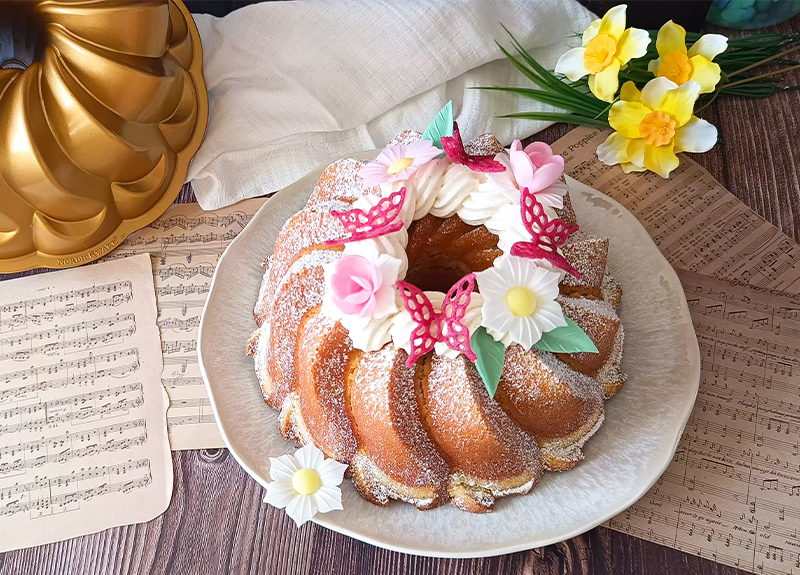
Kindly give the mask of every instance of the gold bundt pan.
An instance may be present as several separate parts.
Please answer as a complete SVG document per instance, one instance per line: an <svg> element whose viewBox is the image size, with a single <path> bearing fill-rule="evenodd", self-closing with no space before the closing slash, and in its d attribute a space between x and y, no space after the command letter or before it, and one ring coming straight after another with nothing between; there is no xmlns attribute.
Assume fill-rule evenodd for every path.
<svg viewBox="0 0 800 575"><path fill-rule="evenodd" d="M195 23L181 0L47 0L15 2L0 0L0 25L10 26L16 47L0 46L0 171L0 273L14 272L39 267L67 268L91 261L108 253L129 234L155 220L171 204L181 188L191 159L201 144L208 118L208 99L202 73L201 41ZM15 51L34 60L26 67Z"/></svg>

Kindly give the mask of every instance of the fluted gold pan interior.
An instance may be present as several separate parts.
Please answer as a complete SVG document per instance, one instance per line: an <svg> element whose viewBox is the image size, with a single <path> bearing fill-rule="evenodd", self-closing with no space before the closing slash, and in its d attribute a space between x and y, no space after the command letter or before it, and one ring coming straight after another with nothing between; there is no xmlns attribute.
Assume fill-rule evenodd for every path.
<svg viewBox="0 0 800 575"><path fill-rule="evenodd" d="M0 1L0 55L0 272L5 273L40 267L66 268L89 262L109 252L129 234L153 221L172 203L184 181L190 160L201 144L208 118L208 100L202 73L201 40L191 16L181 0L44 0L16 2Z"/></svg>

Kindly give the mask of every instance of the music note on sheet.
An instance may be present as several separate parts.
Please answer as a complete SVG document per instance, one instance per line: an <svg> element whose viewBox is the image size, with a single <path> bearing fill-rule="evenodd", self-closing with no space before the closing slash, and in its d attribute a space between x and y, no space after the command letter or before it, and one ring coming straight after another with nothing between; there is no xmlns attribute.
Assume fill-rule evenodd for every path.
<svg viewBox="0 0 800 575"><path fill-rule="evenodd" d="M702 363L701 382L697 400L671 465L653 488L629 510L611 520L609 527L697 555L714 556L716 561L758 573L781 575L800 571L800 438L800 317L789 312L800 304L800 297L729 284L690 272L679 271L696 331Z"/></svg>
<svg viewBox="0 0 800 575"><path fill-rule="evenodd" d="M172 450L224 447L216 423L199 369L196 352L199 323L217 261L227 246L239 233L266 200L258 198L241 202L231 207L211 212L203 212L197 204L178 204L173 206L160 218L128 238L105 259L115 259L145 252L151 254L158 311L158 323L162 337L163 367L162 381L170 398L170 404L167 415Z"/></svg>
<svg viewBox="0 0 800 575"><path fill-rule="evenodd" d="M164 512L169 503L172 489L172 468L165 417L167 398L160 381L161 361L150 260L146 254L124 261L112 262L3 282L0 292L0 533L0 551L42 544L95 532L109 527L147 521Z"/></svg>
<svg viewBox="0 0 800 575"><path fill-rule="evenodd" d="M800 246L770 223L754 212L729 192L698 164L686 156L682 156L680 165L666 181L652 172L625 174L619 166L605 166L596 157L595 150L609 132L583 127L573 130L553 144L553 149L564 156L566 174L614 198L635 215L648 231L661 251L674 267L700 273L730 282L793 293L800 293Z"/></svg>

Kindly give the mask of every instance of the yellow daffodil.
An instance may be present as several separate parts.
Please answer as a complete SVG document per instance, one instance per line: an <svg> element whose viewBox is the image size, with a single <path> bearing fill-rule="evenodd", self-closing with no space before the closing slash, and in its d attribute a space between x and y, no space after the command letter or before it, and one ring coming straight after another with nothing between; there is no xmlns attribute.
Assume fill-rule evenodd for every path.
<svg viewBox="0 0 800 575"><path fill-rule="evenodd" d="M646 53L650 40L648 33L644 30L633 28L626 29L626 4L612 7L600 20L595 20L583 33L582 46L568 51L557 62L554 72L563 74L571 81L575 81L589 74L588 84L591 91L598 99L612 103L619 86L618 75L620 68L628 63L633 58L641 57Z"/></svg>
<svg viewBox="0 0 800 575"><path fill-rule="evenodd" d="M670 20L662 26L657 35L656 47L659 57L649 63L648 70L658 77L665 77L679 86L691 80L697 82L701 87L700 94L713 92L720 79L720 66L712 62L716 56L727 49L727 37L716 34L707 34L702 36L687 50L685 41L686 35L685 29Z"/></svg>
<svg viewBox="0 0 800 575"><path fill-rule="evenodd" d="M679 163L676 153L681 151L699 153L706 152L714 146L717 140L717 129L711 124L693 115L693 108L700 92L700 83L689 81L680 86L666 78L658 77L649 81L640 93L632 82L625 82L620 93L620 100L613 104L609 112L609 122L614 131L597 150L598 158L608 165L621 164L624 172L651 170L666 179Z"/></svg>

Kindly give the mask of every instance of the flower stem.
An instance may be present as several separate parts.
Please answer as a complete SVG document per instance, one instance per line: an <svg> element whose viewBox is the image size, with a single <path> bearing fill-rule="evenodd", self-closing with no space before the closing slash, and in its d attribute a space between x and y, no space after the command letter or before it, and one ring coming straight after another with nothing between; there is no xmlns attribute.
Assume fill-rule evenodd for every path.
<svg viewBox="0 0 800 575"><path fill-rule="evenodd" d="M730 78L744 72L786 55L800 50L800 45L799 45L792 48L779 53L754 63L750 65L737 70L728 74L728 78Z"/></svg>
<svg viewBox="0 0 800 575"><path fill-rule="evenodd" d="M721 92L721 88L717 88L710 96L708 101L694 111L696 114L709 106L717 99Z"/></svg>
<svg viewBox="0 0 800 575"><path fill-rule="evenodd" d="M800 64L784 68L771 72L748 78L743 79L735 82L723 84L722 88L728 88L768 77L798 69L800 69Z"/></svg>

